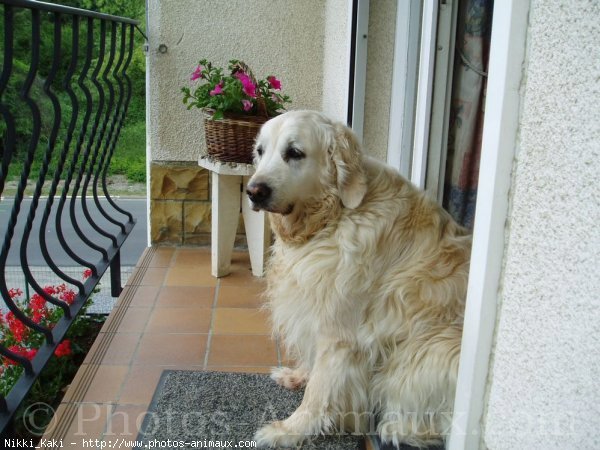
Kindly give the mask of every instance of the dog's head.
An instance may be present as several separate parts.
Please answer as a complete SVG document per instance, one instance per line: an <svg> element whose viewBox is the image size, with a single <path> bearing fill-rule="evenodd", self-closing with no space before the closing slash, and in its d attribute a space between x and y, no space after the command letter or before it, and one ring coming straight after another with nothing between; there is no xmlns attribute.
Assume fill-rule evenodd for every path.
<svg viewBox="0 0 600 450"><path fill-rule="evenodd" d="M285 215L292 213L294 209L321 199L326 195L337 195L346 208L355 208L359 206L366 191L366 181L362 166L361 150L356 137L349 128L339 123L334 123L321 113L310 111L291 111L270 120L263 125L257 138L254 151L256 171L248 183L247 193L255 210L264 210Z"/></svg>

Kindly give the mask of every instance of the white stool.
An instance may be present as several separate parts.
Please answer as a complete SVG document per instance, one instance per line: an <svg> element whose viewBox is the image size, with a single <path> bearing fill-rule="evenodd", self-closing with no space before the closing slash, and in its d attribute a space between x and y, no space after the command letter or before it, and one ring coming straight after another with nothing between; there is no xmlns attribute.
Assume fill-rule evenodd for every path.
<svg viewBox="0 0 600 450"><path fill-rule="evenodd" d="M211 265L212 276L221 277L228 275L231 270L231 258L239 219L240 205L244 222L253 276L263 276L265 259L271 237L268 223L264 211L256 212L250 208L245 187L250 177L254 172L254 167L250 164L222 162L207 156L201 156L198 162L200 166L210 171L212 178Z"/></svg>

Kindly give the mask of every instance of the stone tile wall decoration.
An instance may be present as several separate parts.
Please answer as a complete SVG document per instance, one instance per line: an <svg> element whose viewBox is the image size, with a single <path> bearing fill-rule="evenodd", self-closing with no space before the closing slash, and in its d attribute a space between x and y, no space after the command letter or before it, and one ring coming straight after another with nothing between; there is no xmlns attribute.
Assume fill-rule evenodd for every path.
<svg viewBox="0 0 600 450"><path fill-rule="evenodd" d="M151 241L153 245L170 245L203 246L210 245L211 239L211 218L210 175L208 171L191 162L152 162L150 168L150 227ZM243 223L240 213L240 219L236 241L238 247L246 245Z"/></svg>

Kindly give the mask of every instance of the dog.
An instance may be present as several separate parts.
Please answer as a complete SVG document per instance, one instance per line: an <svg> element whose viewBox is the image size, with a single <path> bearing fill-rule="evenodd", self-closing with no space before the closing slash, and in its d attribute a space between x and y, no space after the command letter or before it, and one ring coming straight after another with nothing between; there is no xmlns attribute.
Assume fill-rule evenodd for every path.
<svg viewBox="0 0 600 450"><path fill-rule="evenodd" d="M302 403L289 418L264 425L254 437L260 447L293 447L309 436L334 432L378 433L384 442L424 446L440 443L450 428L458 367L471 244L471 237L442 208L385 164L363 154L355 134L347 127L313 111L289 111L266 122L258 134L254 149L255 172L247 184L247 194L253 209L267 211L275 239L266 269L268 306L275 334L283 340L287 353L297 361L297 367L273 368L272 379L290 390L305 387Z"/></svg>

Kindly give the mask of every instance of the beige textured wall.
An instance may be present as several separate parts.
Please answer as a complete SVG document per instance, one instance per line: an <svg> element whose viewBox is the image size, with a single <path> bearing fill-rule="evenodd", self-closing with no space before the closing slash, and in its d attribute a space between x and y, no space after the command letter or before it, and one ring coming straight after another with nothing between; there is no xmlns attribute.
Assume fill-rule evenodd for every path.
<svg viewBox="0 0 600 450"><path fill-rule="evenodd" d="M205 152L200 113L194 110L188 111L181 102L180 87L189 84L189 77L198 60L204 57L224 66L231 57L245 60L259 77L274 73L282 79L284 91L294 99L291 109L318 109L341 121L345 121L347 104L349 9L347 0L229 0L224 2L217 0L148 0L149 72L149 127L148 140L151 161L196 161L199 154ZM367 78L364 133L365 147L369 153L381 159L386 159L395 22L396 0L377 0L370 4ZM168 52L159 54L158 47L165 44Z"/></svg>
<svg viewBox="0 0 600 450"><path fill-rule="evenodd" d="M204 146L200 125L201 117L198 111L187 111L181 100L180 87L189 83L189 77L198 60L205 57L217 64L226 66L228 59L242 59L251 66L257 77L262 78L269 74L275 74L282 80L283 91L292 97L294 109L304 108L321 109L323 89L323 64L326 2L311 0L226 0L148 0L149 72L149 140L151 159L155 161L196 161ZM157 51L160 44L167 45L167 52L162 54Z"/></svg>
<svg viewBox="0 0 600 450"><path fill-rule="evenodd" d="M484 416L484 445L490 449L600 449L599 417L600 413L600 281L598 269L600 262L600 199L599 193L600 152L600 4L596 1L536 0L530 5L527 58L523 69L522 104L511 191L511 206L507 220L507 235L493 357L488 378L489 388L487 410Z"/></svg>
<svg viewBox="0 0 600 450"><path fill-rule="evenodd" d="M348 46L349 40L349 6L347 0L327 0L325 11L324 53L323 64L323 92L322 111L334 119L345 123L347 116L348 79L349 75L349 50Z"/></svg>
<svg viewBox="0 0 600 450"><path fill-rule="evenodd" d="M365 115L363 135L363 144L368 154L385 161L387 157L387 152L392 74L397 0L378 0L370 2L369 27L367 57L367 77L365 99Z"/></svg>

